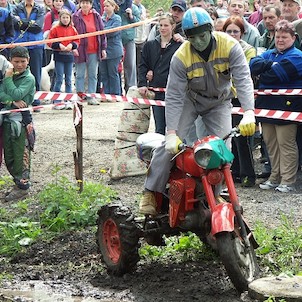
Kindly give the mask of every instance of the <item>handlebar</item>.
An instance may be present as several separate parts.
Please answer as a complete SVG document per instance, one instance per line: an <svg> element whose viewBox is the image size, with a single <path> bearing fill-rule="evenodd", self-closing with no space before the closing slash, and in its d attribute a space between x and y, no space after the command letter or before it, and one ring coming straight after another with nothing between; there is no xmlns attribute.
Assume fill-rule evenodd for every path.
<svg viewBox="0 0 302 302"><path fill-rule="evenodd" d="M231 129L231 130L227 135L222 138L224 141L228 139L229 138L240 136L240 131L238 127L235 127ZM193 148L189 146L186 143L182 142L182 143L178 145L178 148L179 152L175 154L171 160L172 161L178 156L184 152L187 148Z"/></svg>
<svg viewBox="0 0 302 302"><path fill-rule="evenodd" d="M233 127L230 132L231 133L229 133L225 136L221 139L225 140L229 138L231 138L236 137L241 135L240 132L239 128L236 126L237 127Z"/></svg>
<svg viewBox="0 0 302 302"><path fill-rule="evenodd" d="M181 151L185 150L187 147L186 143L182 142L182 143L178 145L178 150Z"/></svg>

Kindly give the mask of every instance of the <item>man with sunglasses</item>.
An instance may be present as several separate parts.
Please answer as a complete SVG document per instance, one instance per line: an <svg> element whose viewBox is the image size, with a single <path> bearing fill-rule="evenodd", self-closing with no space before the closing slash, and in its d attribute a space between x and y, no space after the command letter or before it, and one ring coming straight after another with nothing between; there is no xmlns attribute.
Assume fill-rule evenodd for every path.
<svg viewBox="0 0 302 302"><path fill-rule="evenodd" d="M178 151L178 146L186 136L197 117L201 115L208 134L223 137L231 131L231 113L232 109L231 100L234 96L231 88L233 82L237 91L237 96L244 111L243 117L239 124L241 134L247 136L253 135L255 131L254 100L253 84L247 62L240 44L223 33L213 31L213 21L207 12L203 8L196 7L188 10L184 15L182 22L182 27L186 35L187 39L174 54L171 61L168 82L166 92L166 137L164 145L156 149L150 165L145 183L145 190L139 208L141 215L157 215L154 192L164 192L172 164L171 159Z"/></svg>

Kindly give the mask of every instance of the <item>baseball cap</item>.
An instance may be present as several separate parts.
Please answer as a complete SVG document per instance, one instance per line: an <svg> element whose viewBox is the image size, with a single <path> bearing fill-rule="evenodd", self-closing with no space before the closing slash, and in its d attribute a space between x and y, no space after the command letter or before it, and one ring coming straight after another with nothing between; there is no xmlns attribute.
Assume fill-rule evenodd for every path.
<svg viewBox="0 0 302 302"><path fill-rule="evenodd" d="M301 6L301 1L299 0L291 0L294 2ZM284 0L281 0L281 2L284 2Z"/></svg>
<svg viewBox="0 0 302 302"><path fill-rule="evenodd" d="M173 0L172 4L171 4L170 8L177 7L183 11L184 13L187 9L187 5L185 0Z"/></svg>
<svg viewBox="0 0 302 302"><path fill-rule="evenodd" d="M31 57L29 55L28 49L22 46L17 46L13 48L12 49L10 55L11 58L16 57L20 57L27 58Z"/></svg>

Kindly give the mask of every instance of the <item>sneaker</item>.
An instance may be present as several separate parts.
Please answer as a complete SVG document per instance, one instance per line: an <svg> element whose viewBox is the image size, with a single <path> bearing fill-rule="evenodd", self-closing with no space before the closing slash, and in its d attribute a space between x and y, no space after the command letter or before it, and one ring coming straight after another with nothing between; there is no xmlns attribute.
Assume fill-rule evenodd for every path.
<svg viewBox="0 0 302 302"><path fill-rule="evenodd" d="M293 191L295 191L295 188L293 186L284 184L281 184L275 188L275 190L283 193L287 193Z"/></svg>
<svg viewBox="0 0 302 302"><path fill-rule="evenodd" d="M73 109L73 105L72 102L68 101L66 101L65 104L65 110L69 110Z"/></svg>
<svg viewBox="0 0 302 302"><path fill-rule="evenodd" d="M268 180L267 181L259 185L260 188L265 190L272 189L273 189L279 186L279 184L271 182L272 181Z"/></svg>
<svg viewBox="0 0 302 302"><path fill-rule="evenodd" d="M154 216L157 214L156 207L156 202L154 193L150 191L145 191L139 205L139 213L141 214Z"/></svg>
<svg viewBox="0 0 302 302"><path fill-rule="evenodd" d="M21 200L27 197L28 195L28 191L30 190L23 190L17 187L16 187L6 196L5 197L5 201L7 202Z"/></svg>
<svg viewBox="0 0 302 302"><path fill-rule="evenodd" d="M65 109L65 104L59 103L59 104L56 105L56 103L53 108L55 110L61 110Z"/></svg>
<svg viewBox="0 0 302 302"><path fill-rule="evenodd" d="M98 101L93 97L87 97L87 101L88 105L100 105L99 101Z"/></svg>
<svg viewBox="0 0 302 302"><path fill-rule="evenodd" d="M247 176L243 178L242 177L241 186L244 187L253 187L255 184L255 180L252 179Z"/></svg>

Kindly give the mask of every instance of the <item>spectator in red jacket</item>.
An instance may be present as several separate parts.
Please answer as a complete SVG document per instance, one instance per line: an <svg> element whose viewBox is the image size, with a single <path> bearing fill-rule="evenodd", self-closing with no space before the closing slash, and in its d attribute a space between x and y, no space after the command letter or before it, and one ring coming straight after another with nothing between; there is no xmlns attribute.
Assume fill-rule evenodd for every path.
<svg viewBox="0 0 302 302"><path fill-rule="evenodd" d="M85 92L85 75L87 70L88 86L87 93L96 93L98 65L100 60L106 59L107 53L106 55L107 42L106 37L103 33L102 35L93 36L81 39L81 44L78 50L80 55L75 58L76 76L76 88L77 92ZM80 9L72 15L74 24L79 34L89 33L104 30L104 25L100 15L96 10L92 8L92 0L80 0ZM89 105L99 105L99 102L93 97L89 96L87 99Z"/></svg>
<svg viewBox="0 0 302 302"><path fill-rule="evenodd" d="M48 45L53 49L54 55L56 78L54 87L54 91L60 92L63 80L63 76L65 75L65 92L69 93L72 92L72 85L71 81L72 77L72 71L74 60L74 52L78 47L80 40L78 39L69 40L60 42L49 43ZM59 24L55 26L50 30L49 37L51 39L63 37L74 36L78 35L78 33L74 26L72 26L71 18L71 14L69 10L61 9L59 16Z"/></svg>

